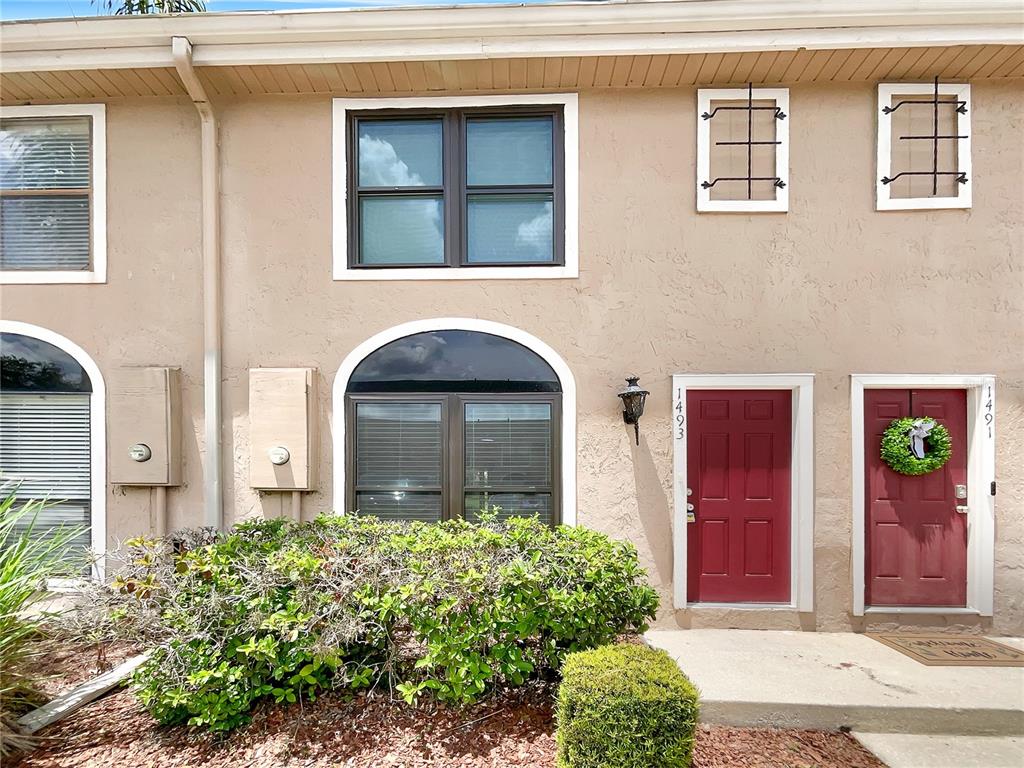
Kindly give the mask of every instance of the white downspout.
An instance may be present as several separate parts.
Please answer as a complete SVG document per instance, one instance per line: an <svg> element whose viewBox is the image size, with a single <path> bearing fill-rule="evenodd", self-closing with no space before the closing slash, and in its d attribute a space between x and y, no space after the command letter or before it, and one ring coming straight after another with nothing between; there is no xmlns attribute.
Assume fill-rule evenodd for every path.
<svg viewBox="0 0 1024 768"><path fill-rule="evenodd" d="M221 279L219 205L220 192L218 134L216 118L204 88L197 76L192 64L192 45L186 37L172 37L172 55L178 75L199 114L201 126L202 230L204 358L204 426L206 450L204 457L204 524L219 529L223 526L222 496L221 333Z"/></svg>

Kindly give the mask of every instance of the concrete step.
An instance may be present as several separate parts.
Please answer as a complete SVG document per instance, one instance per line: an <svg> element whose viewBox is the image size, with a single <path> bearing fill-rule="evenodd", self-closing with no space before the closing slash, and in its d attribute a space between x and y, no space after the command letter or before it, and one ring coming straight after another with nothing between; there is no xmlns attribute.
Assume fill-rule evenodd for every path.
<svg viewBox="0 0 1024 768"><path fill-rule="evenodd" d="M1024 736L1024 668L996 667L927 667L868 637L852 633L834 633L697 629L648 632L648 642L669 652L702 693L702 721L735 726L765 726L822 729L849 728L860 732L1000 736Z"/></svg>
<svg viewBox="0 0 1024 768"><path fill-rule="evenodd" d="M939 766L956 766L960 768L1021 768L1024 764L1024 738L1016 737L898 734L890 733L869 733L853 732L853 736L890 768L935 768Z"/></svg>

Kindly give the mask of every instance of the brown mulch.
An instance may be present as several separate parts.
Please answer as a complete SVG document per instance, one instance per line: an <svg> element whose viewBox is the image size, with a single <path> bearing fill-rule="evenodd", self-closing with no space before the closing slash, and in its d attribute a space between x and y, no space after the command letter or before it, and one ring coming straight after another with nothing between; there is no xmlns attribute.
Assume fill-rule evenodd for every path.
<svg viewBox="0 0 1024 768"><path fill-rule="evenodd" d="M36 676L38 689L47 697L52 698L111 669L131 657L141 652L137 647L124 643L96 645L73 645L50 640L41 642L41 656L33 662L33 672Z"/></svg>
<svg viewBox="0 0 1024 768"><path fill-rule="evenodd" d="M698 733L693 763L693 768L886 768L883 763L848 734L836 732L713 726L700 726Z"/></svg>
<svg viewBox="0 0 1024 768"><path fill-rule="evenodd" d="M414 709L383 694L348 697L332 694L285 708L267 703L256 708L252 723L223 738L185 727L158 727L129 691L122 690L108 695L41 732L41 745L14 764L22 768L172 768L198 766L217 768L522 768L553 768L555 748L552 688L538 685L495 695L466 711L439 706ZM845 733L700 726L693 768L885 768L881 763ZM68 671L62 682L87 678L88 654L69 651L47 661ZM130 648L117 651L130 656Z"/></svg>

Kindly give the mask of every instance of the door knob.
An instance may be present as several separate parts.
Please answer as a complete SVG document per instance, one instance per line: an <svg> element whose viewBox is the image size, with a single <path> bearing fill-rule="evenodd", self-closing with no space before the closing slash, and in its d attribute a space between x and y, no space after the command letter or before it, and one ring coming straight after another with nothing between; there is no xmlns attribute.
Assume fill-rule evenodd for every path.
<svg viewBox="0 0 1024 768"><path fill-rule="evenodd" d="M963 514L967 514L970 508L966 505L957 505L955 508L957 513Z"/></svg>

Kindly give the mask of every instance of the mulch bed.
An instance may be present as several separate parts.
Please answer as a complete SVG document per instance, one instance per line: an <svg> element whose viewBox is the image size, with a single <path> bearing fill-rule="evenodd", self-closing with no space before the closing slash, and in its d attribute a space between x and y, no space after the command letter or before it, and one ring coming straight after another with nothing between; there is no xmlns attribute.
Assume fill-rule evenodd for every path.
<svg viewBox="0 0 1024 768"><path fill-rule="evenodd" d="M56 641L44 641L43 652L40 658L33 662L33 670L38 682L37 687L45 696L52 698L111 669L131 657L141 652L139 648L123 643L98 645L76 646Z"/></svg>
<svg viewBox="0 0 1024 768"><path fill-rule="evenodd" d="M213 768L482 768L553 768L555 748L552 687L538 685L497 694L466 711L439 706L412 708L383 694L348 697L332 694L285 708L264 704L255 710L252 723L224 738L184 727L159 728L128 690L114 692L41 732L40 748L10 764L25 768L170 768L202 766ZM700 726L693 768L885 768L881 763L845 733ZM90 676L81 671L90 656L68 651L64 657L49 662L74 671L74 678Z"/></svg>

